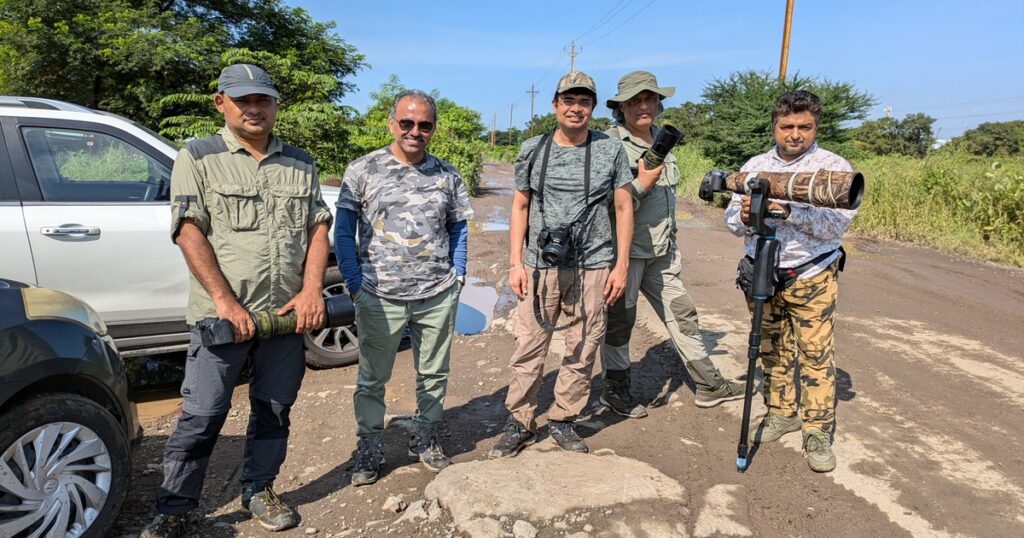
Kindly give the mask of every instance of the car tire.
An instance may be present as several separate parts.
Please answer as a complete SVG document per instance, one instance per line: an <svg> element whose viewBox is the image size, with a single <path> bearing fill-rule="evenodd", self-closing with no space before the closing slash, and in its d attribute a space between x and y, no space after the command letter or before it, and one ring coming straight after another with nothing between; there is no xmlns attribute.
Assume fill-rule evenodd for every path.
<svg viewBox="0 0 1024 538"><path fill-rule="evenodd" d="M311 368L324 369L350 365L358 362L359 352L358 333L354 323L347 326L321 329L304 334L306 363ZM322 292L324 298L348 293L340 273L336 267L331 267L326 273Z"/></svg>
<svg viewBox="0 0 1024 538"><path fill-rule="evenodd" d="M115 419L104 407L89 399L75 394L44 394L16 404L0 416L0 424L6 425L0 432L0 462L10 473L0 473L0 536L70 536L103 537L112 524L127 494L130 468L129 446L125 433ZM35 469L37 464L44 468L46 479L41 485L36 479L25 480L26 471ZM15 511L13 507L26 504L35 505L31 510ZM45 454L36 453L39 446L47 446Z"/></svg>

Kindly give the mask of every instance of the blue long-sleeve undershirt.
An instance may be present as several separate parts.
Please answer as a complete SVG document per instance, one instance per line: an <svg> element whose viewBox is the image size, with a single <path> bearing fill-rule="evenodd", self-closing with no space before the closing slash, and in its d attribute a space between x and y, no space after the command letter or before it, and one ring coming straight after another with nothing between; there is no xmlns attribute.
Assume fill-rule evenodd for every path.
<svg viewBox="0 0 1024 538"><path fill-rule="evenodd" d="M358 220L358 214L350 209L338 208L335 223L334 238L335 252L341 274L349 293L353 294L358 291L361 286L362 277L355 238ZM449 236L449 256L458 276L465 276L468 253L468 228L467 221L463 220L449 223L445 226Z"/></svg>

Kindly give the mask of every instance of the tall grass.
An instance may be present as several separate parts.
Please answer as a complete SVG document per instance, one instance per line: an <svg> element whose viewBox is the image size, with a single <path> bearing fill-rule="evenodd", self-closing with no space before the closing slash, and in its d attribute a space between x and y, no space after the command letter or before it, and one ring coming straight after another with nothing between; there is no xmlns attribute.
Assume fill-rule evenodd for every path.
<svg viewBox="0 0 1024 538"><path fill-rule="evenodd" d="M903 156L878 156L853 160L853 167L865 175L865 197L850 230L857 235L901 240L1017 266L1024 266L1024 157L997 159L978 157L965 154L940 152L921 159ZM698 202L697 191L702 176L716 165L694 146L686 145L673 149L682 176L676 192L683 198ZM715 205L724 206L727 197L718 194Z"/></svg>

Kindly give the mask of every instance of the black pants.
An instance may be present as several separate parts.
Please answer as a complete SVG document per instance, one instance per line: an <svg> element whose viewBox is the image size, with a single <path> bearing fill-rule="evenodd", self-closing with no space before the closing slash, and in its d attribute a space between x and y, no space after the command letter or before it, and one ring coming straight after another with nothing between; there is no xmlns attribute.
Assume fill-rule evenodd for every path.
<svg viewBox="0 0 1024 538"><path fill-rule="evenodd" d="M182 384L183 412L166 444L163 463L164 480L156 494L157 508L160 513L171 515L182 514L198 507L209 459L230 408L231 394L246 364L251 361L253 374L250 383L250 412L246 437L242 482L271 483L277 475L286 456L290 409L295 400L305 369L301 335L285 335L262 341L252 341L206 348L202 346L197 332L193 330L187 358L185 379Z"/></svg>

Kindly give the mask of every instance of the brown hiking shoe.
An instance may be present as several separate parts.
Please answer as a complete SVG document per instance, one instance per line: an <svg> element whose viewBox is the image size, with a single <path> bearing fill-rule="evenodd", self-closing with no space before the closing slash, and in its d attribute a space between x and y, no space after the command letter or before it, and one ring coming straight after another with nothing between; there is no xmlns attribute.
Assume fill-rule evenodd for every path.
<svg viewBox="0 0 1024 538"><path fill-rule="evenodd" d="M145 528L139 536L141 538L184 538L191 535L195 521L191 512L188 512L180 515L174 515L158 514Z"/></svg>
<svg viewBox="0 0 1024 538"><path fill-rule="evenodd" d="M836 458L831 448L831 436L818 428L809 428L803 432L803 444L804 454L807 459L809 467L816 472L822 473L829 472L835 469L837 463Z"/></svg>
<svg viewBox="0 0 1024 538"><path fill-rule="evenodd" d="M802 421L800 417L796 414L791 417L786 417L769 412L765 416L760 424L753 431L751 436L753 443L768 443L776 441L786 434L801 430Z"/></svg>
<svg viewBox="0 0 1024 538"><path fill-rule="evenodd" d="M297 525L298 518L294 510L282 501L273 490L271 484L267 484L262 487L248 482L242 489L242 507L251 513L252 517L257 520L263 527L275 532L287 529Z"/></svg>
<svg viewBox="0 0 1024 538"><path fill-rule="evenodd" d="M723 383L718 386L713 390L697 389L695 395L695 405L700 408L712 408L724 402L736 400L744 398L745 392L745 385L739 382L729 381L722 379Z"/></svg>

